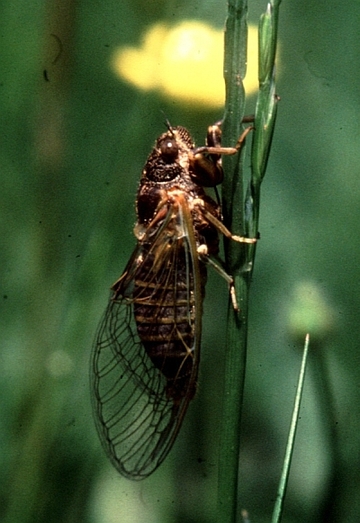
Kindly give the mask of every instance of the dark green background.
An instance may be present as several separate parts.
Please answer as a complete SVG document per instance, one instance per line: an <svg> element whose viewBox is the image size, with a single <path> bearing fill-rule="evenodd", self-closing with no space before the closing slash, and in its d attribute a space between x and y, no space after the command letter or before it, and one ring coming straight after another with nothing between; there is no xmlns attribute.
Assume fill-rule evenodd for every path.
<svg viewBox="0 0 360 523"><path fill-rule="evenodd" d="M188 126L199 144L203 141L207 125L222 117L221 110L212 112L178 104L155 93L141 93L116 79L109 68L109 57L119 45L138 45L142 34L152 23L193 18L223 27L227 2L185 0L181 2L128 0L116 1L50 2L2 1L0 23L0 63L1 143L0 148L1 260L0 443L1 447L0 518L3 522L203 523L212 521L216 496L218 428L220 415L227 297L226 285L215 275L210 275L206 298L199 393L190 410L173 451L158 472L144 483L133 483L119 477L106 461L93 427L88 390L88 359L97 323L108 298L108 288L121 273L133 247L134 197L141 169L156 137L164 130L162 110L174 125ZM280 54L277 91L281 98L272 151L262 192L260 235L252 289L243 451L240 468L240 506L249 510L252 523L268 522L276 493L300 361L301 338L290 327L289 312L302 309L295 292L301 282L309 282L304 304L314 335L283 522L358 522L360 509L359 362L360 151L359 147L360 71L359 1L283 1L280 16ZM332 310L326 327L316 327L318 310L311 314L311 297L318 292L324 297L323 310ZM250 2L250 21L255 23L266 2ZM253 112L255 99L249 98L249 112Z"/></svg>

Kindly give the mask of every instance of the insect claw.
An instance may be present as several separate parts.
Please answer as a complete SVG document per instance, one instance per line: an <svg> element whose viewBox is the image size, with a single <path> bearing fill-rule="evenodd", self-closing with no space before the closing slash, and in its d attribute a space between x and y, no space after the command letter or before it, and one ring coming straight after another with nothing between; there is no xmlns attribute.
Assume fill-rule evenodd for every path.
<svg viewBox="0 0 360 523"><path fill-rule="evenodd" d="M242 243L244 243L253 244L257 242L257 238L250 238L234 235L233 234L231 238L235 241Z"/></svg>
<svg viewBox="0 0 360 523"><path fill-rule="evenodd" d="M233 307L234 311L239 312L240 309L239 308L236 297L236 293L235 289L234 282L231 282L230 285L230 294Z"/></svg>
<svg viewBox="0 0 360 523"><path fill-rule="evenodd" d="M208 254L208 246L206 244L202 244L197 247L197 253L201 256L207 256Z"/></svg>

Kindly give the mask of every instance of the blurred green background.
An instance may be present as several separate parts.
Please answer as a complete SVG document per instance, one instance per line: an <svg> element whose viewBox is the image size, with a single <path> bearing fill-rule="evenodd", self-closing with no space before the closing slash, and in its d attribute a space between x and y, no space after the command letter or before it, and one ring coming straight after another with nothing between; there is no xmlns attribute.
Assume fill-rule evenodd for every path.
<svg viewBox="0 0 360 523"><path fill-rule="evenodd" d="M164 464L150 479L136 484L122 478L109 465L96 436L91 413L88 382L89 355L98 320L107 302L110 285L119 277L134 246L135 194L141 170L155 139L164 129L162 110L173 124L188 126L199 144L203 143L207 125L222 117L222 111L180 104L157 93L141 92L115 77L108 64L116 46L138 44L148 27L161 20L172 24L184 19L202 20L220 29L226 16L226 2L204 0L164 1L131 0L94 2L3 0L1 8L0 98L1 108L1 268L0 443L1 447L0 518L2 522L181 523L212 522L216 498L218 429L220 416L227 294L226 284L215 274L209 276L205 308L199 393L191 406L175 447ZM360 300L360 172L359 123L360 101L359 33L360 5L358 0L283 2L280 14L280 54L277 91L281 99L268 171L263 184L259 243L252 287L243 448L240 466L239 506L248 509L252 523L269 522L275 498L300 363L302 339L309 328L312 338L310 360L283 522L358 522L360 509L360 392L359 320ZM249 20L256 24L266 1L252 1ZM251 97L248 112L253 112L255 99Z"/></svg>

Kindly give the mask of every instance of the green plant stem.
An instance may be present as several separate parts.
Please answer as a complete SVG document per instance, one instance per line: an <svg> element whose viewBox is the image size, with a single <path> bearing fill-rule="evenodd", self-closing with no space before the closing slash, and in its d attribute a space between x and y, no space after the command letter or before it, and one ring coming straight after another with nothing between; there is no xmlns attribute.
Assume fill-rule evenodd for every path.
<svg viewBox="0 0 360 523"><path fill-rule="evenodd" d="M226 378L223 403L220 452L219 459L218 498L218 516L217 521L224 523L232 523L236 521L237 510L238 468L240 444L241 414L242 409L246 362L247 329L245 323L247 316L247 307L248 285L241 277L236 286L237 294L243 297L240 317L230 308L228 317L227 336L227 350L225 368Z"/></svg>
<svg viewBox="0 0 360 523"><path fill-rule="evenodd" d="M241 416L246 366L248 307L249 288L255 254L255 246L225 240L225 257L227 270L233 277L239 311L235 311L229 299L226 342L224 395L219 460L217 522L226 523L235 523L237 518L238 470L240 443ZM225 225L236 235L256 237L258 229L260 194L260 185L265 173L275 121L277 97L275 95L274 68L279 0L273 0L268 5L267 10L261 18L259 33L259 83L260 87L256 109L254 141L252 149L252 168L250 184L245 199L242 166L243 148L238 155L223 157L225 177L223 185L223 213ZM247 47L247 0L230 0L228 4L228 15L226 23L225 40L224 73L226 92L225 113L223 123L223 144L230 147L236 143L243 129L242 122L245 104L245 94L242 81L246 73Z"/></svg>
<svg viewBox="0 0 360 523"><path fill-rule="evenodd" d="M255 128L252 145L251 160L251 180L247 197L246 208L251 208L252 212L246 224L246 233L250 235L257 234L259 222L260 198L260 187L266 170L276 118L278 97L275 93L275 60L277 44L277 37L280 0L273 0L268 3L266 12L261 15L259 26L259 90L257 99L254 124Z"/></svg>
<svg viewBox="0 0 360 523"><path fill-rule="evenodd" d="M232 523L236 522L238 481L238 468L240 441L240 426L246 363L246 347L247 331L245 327L247 319L248 280L243 278L241 269L245 262L243 245L232 242L225 242L225 253L228 270L233 276L240 313L235 312L229 303L226 344L224 393L219 462L217 521L223 523ZM241 133L245 101L245 95L241 79L245 77L246 69L247 15L247 0L231 0L229 4L228 17L226 22L224 72L226 91L226 102L223 126L223 145L234 145ZM243 235L244 218L243 213L243 187L241 154L223 158L224 172L230 174L224 179L223 190L223 205L224 221L234 234Z"/></svg>
<svg viewBox="0 0 360 523"><path fill-rule="evenodd" d="M300 407L304 384L306 366L309 344L309 334L307 334L305 341L303 355L295 399L293 413L288 438L281 476L278 489L278 492L274 508L272 519L272 523L279 523L281 520L284 502L288 480L295 439Z"/></svg>

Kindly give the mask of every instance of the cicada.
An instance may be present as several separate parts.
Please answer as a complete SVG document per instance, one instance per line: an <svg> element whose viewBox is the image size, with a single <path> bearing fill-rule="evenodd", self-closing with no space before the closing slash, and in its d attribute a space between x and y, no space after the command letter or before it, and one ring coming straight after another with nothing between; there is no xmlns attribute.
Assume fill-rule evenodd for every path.
<svg viewBox="0 0 360 523"><path fill-rule="evenodd" d="M232 235L224 226L219 203L205 193L204 187L214 187L222 182L221 154L234 154L239 150L250 128L245 130L234 148L222 148L220 142L221 131L219 125L209 127L206 146L196 148L191 135L184 127L173 127L168 123L166 132L159 137L144 166L136 199L137 221L134 231L137 241L135 249L120 279L113 284L109 303L98 328L91 359L91 390L94 415L99 436L106 453L117 470L127 478L139 480L147 477L162 463L175 441L189 404L196 392L199 366L204 292L208 264L213 264L228 282L234 296L232 279L214 259L219 252L219 233L236 241L252 243L256 240Z"/></svg>

